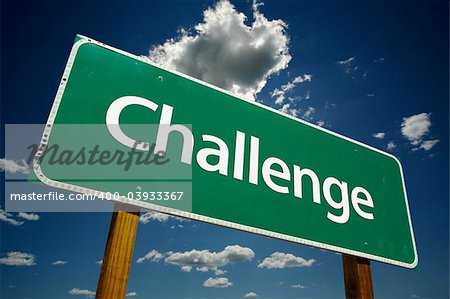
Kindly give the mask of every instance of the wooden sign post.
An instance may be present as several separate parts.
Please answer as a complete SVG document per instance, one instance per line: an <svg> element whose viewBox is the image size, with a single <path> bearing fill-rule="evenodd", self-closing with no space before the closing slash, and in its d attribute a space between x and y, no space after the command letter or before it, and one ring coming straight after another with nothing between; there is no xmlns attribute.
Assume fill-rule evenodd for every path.
<svg viewBox="0 0 450 299"><path fill-rule="evenodd" d="M367 259L350 255L342 254L343 261L344 277L346 299L373 299L373 289L372 282L370 265L370 261Z"/></svg>
<svg viewBox="0 0 450 299"><path fill-rule="evenodd" d="M128 275L131 265L135 240L139 219L139 208L128 206L121 204L116 204L113 214L104 255L96 294L96 298L100 299L121 298L125 298L127 287Z"/></svg>

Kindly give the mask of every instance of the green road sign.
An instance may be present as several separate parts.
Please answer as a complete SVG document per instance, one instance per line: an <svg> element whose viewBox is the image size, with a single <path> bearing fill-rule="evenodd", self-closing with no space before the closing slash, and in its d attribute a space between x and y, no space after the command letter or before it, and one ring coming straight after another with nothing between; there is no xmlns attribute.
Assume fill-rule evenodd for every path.
<svg viewBox="0 0 450 299"><path fill-rule="evenodd" d="M185 75L157 66L144 57L139 57L78 35L72 50L51 111L35 161L34 170L38 178L47 185L102 197L106 193L111 199L170 214L273 237L410 268L414 268L418 261L401 164L394 156L330 131L294 118L255 102L248 102L218 88Z"/></svg>

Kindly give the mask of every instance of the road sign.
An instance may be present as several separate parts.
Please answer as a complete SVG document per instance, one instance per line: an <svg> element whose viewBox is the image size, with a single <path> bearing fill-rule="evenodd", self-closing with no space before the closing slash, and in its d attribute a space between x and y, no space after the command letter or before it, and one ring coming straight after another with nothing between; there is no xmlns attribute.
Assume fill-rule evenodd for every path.
<svg viewBox="0 0 450 299"><path fill-rule="evenodd" d="M228 92L178 72L165 69L152 63L145 57L138 57L79 35L72 50L58 90L34 165L36 176L47 185L88 194L108 195L111 199L162 212L268 236L410 268L414 268L418 261L401 164L394 156L325 129L284 114L256 102L245 101Z"/></svg>

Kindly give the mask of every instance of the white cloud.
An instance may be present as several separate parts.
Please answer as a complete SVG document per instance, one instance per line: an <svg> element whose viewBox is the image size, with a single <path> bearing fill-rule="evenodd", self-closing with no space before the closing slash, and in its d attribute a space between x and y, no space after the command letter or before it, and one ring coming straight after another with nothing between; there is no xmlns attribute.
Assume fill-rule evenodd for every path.
<svg viewBox="0 0 450 299"><path fill-rule="evenodd" d="M337 64L344 65L345 65L349 64L355 60L356 56L352 56L347 59L339 61L337 61Z"/></svg>
<svg viewBox="0 0 450 299"><path fill-rule="evenodd" d="M163 258L163 254L155 250L151 250L143 257L137 259L136 262L137 263L142 263L147 260L154 261L158 261Z"/></svg>
<svg viewBox="0 0 450 299"><path fill-rule="evenodd" d="M225 278L221 277L219 278L208 278L205 282L204 280L203 286L206 287L221 288L225 288L233 285L234 284L227 279L229 278Z"/></svg>
<svg viewBox="0 0 450 299"><path fill-rule="evenodd" d="M298 76L296 77L291 81L284 85L283 85L279 88L275 88L270 94L272 98L275 98L275 104L281 105L284 101L287 92L292 90L300 83L307 82L305 81L311 82L312 77L313 76L309 74L305 74L302 76ZM308 92L306 97L309 99L310 95L310 92Z"/></svg>
<svg viewBox="0 0 450 299"><path fill-rule="evenodd" d="M278 110L284 113L291 115L295 117L297 117L299 115L300 111L300 109L294 108L289 108L291 107L291 103L287 103L283 105L281 109Z"/></svg>
<svg viewBox="0 0 450 299"><path fill-rule="evenodd" d="M23 224L25 222L19 221L18 221L12 218L14 216L11 214L6 212L2 209L0 207L0 221L3 221L10 224L15 226L19 226Z"/></svg>
<svg viewBox="0 0 450 299"><path fill-rule="evenodd" d="M0 171L10 172L11 173L28 174L29 172L29 168L25 160L23 158L20 162L22 164L18 164L20 163L16 161L5 159L0 159Z"/></svg>
<svg viewBox="0 0 450 299"><path fill-rule="evenodd" d="M40 216L38 214L32 213L19 212L18 215L18 217L31 221L36 221L40 219Z"/></svg>
<svg viewBox="0 0 450 299"><path fill-rule="evenodd" d="M96 293L93 291L85 289L74 288L70 290L67 292L71 295L83 295L89 297L93 297Z"/></svg>
<svg viewBox="0 0 450 299"><path fill-rule="evenodd" d="M260 297L254 292L250 292L246 294L242 297L247 298L253 298Z"/></svg>
<svg viewBox="0 0 450 299"><path fill-rule="evenodd" d="M291 285L292 288L303 289L306 287L300 284L294 284L296 285Z"/></svg>
<svg viewBox="0 0 450 299"><path fill-rule="evenodd" d="M316 123L319 127L323 127L325 124L326 123L322 120L318 120Z"/></svg>
<svg viewBox="0 0 450 299"><path fill-rule="evenodd" d="M102 265L103 261L104 260L101 260L94 262L98 265Z"/></svg>
<svg viewBox="0 0 450 299"><path fill-rule="evenodd" d="M285 31L287 26L283 20L269 20L258 10L262 3L253 2L253 22L247 26L246 22L247 18L243 13L238 12L228 0L222 0L203 12L204 21L194 26L196 32L192 33L184 29L180 30L178 37L169 39L163 44L151 49L149 55L150 59L166 67L172 68L228 90L253 101L255 96L265 85L269 77L286 68L291 59L288 46L289 38Z"/></svg>
<svg viewBox="0 0 450 299"><path fill-rule="evenodd" d="M31 266L36 265L35 260L35 256L32 254L20 252L7 252L6 257L0 258L0 264L11 266Z"/></svg>
<svg viewBox="0 0 450 299"><path fill-rule="evenodd" d="M431 125L432 125L430 119L431 113L421 113L412 116L403 118L403 121L401 125L401 131L403 136L410 141L411 145L414 145L413 151L416 151L420 149L427 151L431 150L439 141L438 139L432 140L423 140L424 137L429 134Z"/></svg>
<svg viewBox="0 0 450 299"><path fill-rule="evenodd" d="M431 125L430 119L430 114L426 113L421 113L412 116L403 118L403 121L401 125L401 129L402 135L410 141L414 145L418 145L421 141L424 136L429 133L429 129Z"/></svg>
<svg viewBox="0 0 450 299"><path fill-rule="evenodd" d="M63 265L69 263L67 261L59 260L56 261L51 264L54 265Z"/></svg>
<svg viewBox="0 0 450 299"><path fill-rule="evenodd" d="M206 272L207 270L216 271L216 275L220 275L226 273L217 268L224 266L245 261L250 261L255 255L252 249L235 245L226 246L223 251L217 252L211 252L208 250L194 250L183 252L172 252L166 253L165 263L175 265L180 267L183 272L190 272L194 266L197 271Z"/></svg>
<svg viewBox="0 0 450 299"><path fill-rule="evenodd" d="M315 113L315 108L313 107L308 107L308 108L303 115L303 117L307 119L311 119L313 114Z"/></svg>
<svg viewBox="0 0 450 299"><path fill-rule="evenodd" d="M163 213L153 211L150 211L146 212L140 216L139 220L141 223L146 224L151 221L166 222L170 219L174 219L178 221L185 222L189 222L189 220L182 218L173 216ZM178 225L178 227L183 227L182 225Z"/></svg>
<svg viewBox="0 0 450 299"><path fill-rule="evenodd" d="M389 143L387 145L387 149L391 151L393 151L397 146L393 141L389 141Z"/></svg>
<svg viewBox="0 0 450 299"><path fill-rule="evenodd" d="M315 261L314 259L305 260L305 259L301 257L297 257L293 255L280 252L274 252L270 257L266 257L261 263L257 265L258 268L277 269L281 269L295 267L309 267L313 265Z"/></svg>
<svg viewBox="0 0 450 299"><path fill-rule="evenodd" d="M214 274L218 276L226 274L228 272L225 270L217 269L213 272L216 273Z"/></svg>
<svg viewBox="0 0 450 299"><path fill-rule="evenodd" d="M352 79L361 79L363 80L367 79L368 75L368 71L364 70L358 65L357 66L356 56L352 56L347 59L341 60L336 62L343 70L345 74L351 76Z"/></svg>
<svg viewBox="0 0 450 299"><path fill-rule="evenodd" d="M374 133L371 135L375 138L379 139L383 139L385 137L385 133L383 132L377 132L379 133Z"/></svg>
<svg viewBox="0 0 450 299"><path fill-rule="evenodd" d="M428 151L430 150L439 142L441 142L438 140L425 140L419 145L421 146L412 150L425 149L423 150Z"/></svg>
<svg viewBox="0 0 450 299"><path fill-rule="evenodd" d="M380 57L376 59L375 58L374 63L378 63L386 61L385 60L385 58L381 57Z"/></svg>
<svg viewBox="0 0 450 299"><path fill-rule="evenodd" d="M133 297L137 296L137 293L135 292L130 292L125 295L127 297Z"/></svg>
<svg viewBox="0 0 450 299"><path fill-rule="evenodd" d="M141 215L139 219L141 223L146 224L151 221L165 222L169 219L170 215L162 213L150 211Z"/></svg>

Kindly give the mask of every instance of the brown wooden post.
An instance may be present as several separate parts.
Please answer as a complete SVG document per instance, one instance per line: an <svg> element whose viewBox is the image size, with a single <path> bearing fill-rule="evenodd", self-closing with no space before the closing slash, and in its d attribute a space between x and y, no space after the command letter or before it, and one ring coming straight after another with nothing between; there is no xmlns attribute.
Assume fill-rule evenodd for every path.
<svg viewBox="0 0 450 299"><path fill-rule="evenodd" d="M350 255L343 254L342 256L343 260L344 276L346 299L374 299L373 290L371 274L370 263L368 259L358 257Z"/></svg>
<svg viewBox="0 0 450 299"><path fill-rule="evenodd" d="M125 298L127 287L128 275L132 260L133 251L139 220L139 209L121 204L116 204L112 217L102 265L96 293L96 298L100 299L121 298Z"/></svg>

